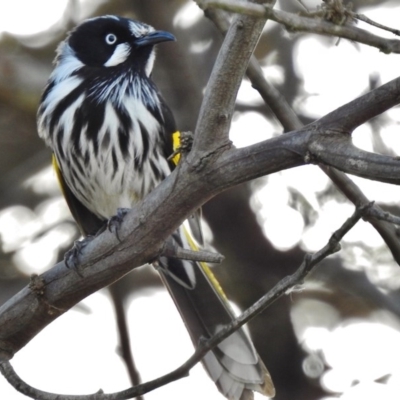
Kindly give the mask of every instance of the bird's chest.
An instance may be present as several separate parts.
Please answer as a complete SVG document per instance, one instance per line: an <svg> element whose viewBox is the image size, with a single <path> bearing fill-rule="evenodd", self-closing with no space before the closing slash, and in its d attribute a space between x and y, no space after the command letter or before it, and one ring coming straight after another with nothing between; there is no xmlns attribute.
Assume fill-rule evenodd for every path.
<svg viewBox="0 0 400 400"><path fill-rule="evenodd" d="M94 107L89 110L83 105L74 112L74 120L71 124L72 129L64 134L62 148L63 158L56 153L67 183L77 197L84 205L101 218L109 218L116 213L118 208L130 208L141 199L165 178L170 172L169 164L165 157L163 130L156 118L138 101L130 99L126 104L117 108L110 102ZM78 126L79 112L83 114L82 119L87 121Z"/></svg>

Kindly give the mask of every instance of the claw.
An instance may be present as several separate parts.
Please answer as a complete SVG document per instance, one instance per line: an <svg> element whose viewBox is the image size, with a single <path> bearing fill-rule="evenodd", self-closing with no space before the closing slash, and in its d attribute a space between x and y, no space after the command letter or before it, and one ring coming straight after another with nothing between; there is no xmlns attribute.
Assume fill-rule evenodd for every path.
<svg viewBox="0 0 400 400"><path fill-rule="evenodd" d="M66 252L64 256L64 260L65 264L68 269L72 269L81 277L83 276L82 275L79 270L79 258L82 253L83 248L87 246L87 244L93 240L95 236L87 236L82 240L76 240L72 248Z"/></svg>
<svg viewBox="0 0 400 400"><path fill-rule="evenodd" d="M107 223L107 227L110 232L115 234L119 242L122 242L119 236L119 230L125 216L130 210L129 208L118 208L117 213L117 214L109 219Z"/></svg>
<svg viewBox="0 0 400 400"><path fill-rule="evenodd" d="M180 146L182 151L188 152L191 150L194 139L194 136L192 132L191 131L187 131L185 132L181 132L181 141Z"/></svg>

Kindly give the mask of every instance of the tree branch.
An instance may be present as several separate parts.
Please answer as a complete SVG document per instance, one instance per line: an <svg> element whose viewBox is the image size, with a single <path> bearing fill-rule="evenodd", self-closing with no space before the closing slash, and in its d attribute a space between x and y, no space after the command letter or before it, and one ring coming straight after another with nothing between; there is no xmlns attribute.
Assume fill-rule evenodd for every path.
<svg viewBox="0 0 400 400"><path fill-rule="evenodd" d="M400 184L400 158L381 155L361 150L352 145L350 134L352 130L376 115L400 103L400 78L396 78L384 85L342 106L318 120L296 131L291 132L279 137L275 137L248 147L226 151L215 162L213 172L214 176L208 175L209 182L216 185L216 181L228 187L263 175L306 163L319 162L337 168L342 171L369 179L394 184Z"/></svg>
<svg viewBox="0 0 400 400"><path fill-rule="evenodd" d="M371 206L371 204L366 206L358 207L350 218L336 231L333 234L328 242L323 248L313 255L307 254L302 263L295 273L282 279L265 295L230 323L221 328L219 332L209 339L205 340L199 344L194 353L187 361L178 368L171 372L159 378L139 385L120 392L109 394L104 394L101 390L94 394L88 395L63 395L44 392L28 385L17 375L8 361L0 362L0 370L12 386L22 393L30 397L45 400L123 400L133 398L142 395L176 380L180 379L189 375L190 369L194 366L211 350L237 330L267 308L281 296L288 293L292 288L303 283L304 279L315 266L328 256L340 250L340 242L346 233L348 233L363 216Z"/></svg>
<svg viewBox="0 0 400 400"><path fill-rule="evenodd" d="M342 134L331 134L321 136L309 146L310 156L315 161L334 167L344 172L372 180L394 184L400 184L400 176L395 174L400 173L399 166L400 161L398 157L386 156L361 150L353 145L350 136L345 136Z"/></svg>
<svg viewBox="0 0 400 400"><path fill-rule="evenodd" d="M396 78L356 99L337 109L316 121L311 124L315 129L319 129L320 126L329 133L334 132L348 133L349 134L353 132L355 128L386 111L390 108L400 103L400 78Z"/></svg>
<svg viewBox="0 0 400 400"><path fill-rule="evenodd" d="M338 109L310 125L299 130L241 149L222 149L212 145L215 124L222 108L218 107L207 113L203 112L198 127L198 147L194 146L188 157L184 158L173 173L132 210L127 214L119 230L120 242L107 230L86 245L80 256L78 271L66 268L63 262L33 280L30 286L25 288L0 308L0 361L8 360L46 326L85 297L101 288L109 285L136 267L155 260L163 250L165 241L187 217L213 196L234 185L264 175L310 162L310 155L316 154L318 161L339 166L345 172L357 173L368 178L397 183L398 179L393 177L400 176L400 161L391 157L377 156L375 166L382 162L383 167L378 174L366 167L361 168L337 161L343 161L342 151L348 159L352 157L361 164L369 161L370 153L357 153L353 147L348 149L343 145L327 149L327 142L340 137L339 145L348 136L348 132L371 117L399 103L400 94L398 78ZM221 52L216 70L218 76L223 75L224 67L228 76L233 70L237 59L244 59L237 53L244 49L240 46L232 46L229 52ZM213 77L209 83L203 109L212 108L223 93L216 85L224 84L223 91L236 89ZM249 47L256 43L255 33L249 31L247 26L242 29L236 18L237 41L249 40ZM224 120L222 128L218 141L224 136L228 123ZM214 152L213 157L204 162L204 157ZM258 23L253 23L256 32L260 27ZM233 109L229 109L229 121Z"/></svg>
<svg viewBox="0 0 400 400"><path fill-rule="evenodd" d="M204 9L215 7L228 11L247 15L260 18L267 18L283 25L291 32L307 32L338 37L365 44L376 48L385 53L400 53L400 41L396 39L389 39L377 36L367 31L354 26L339 25L319 19L305 17L283 11L273 9L267 5L251 4L245 1L239 0L203 0L198 2L200 6Z"/></svg>
<svg viewBox="0 0 400 400"><path fill-rule="evenodd" d="M400 30L391 28L378 23L374 21L362 14L352 12L349 14L353 16L352 17L371 25L383 30L385 30L392 33L397 36L400 36Z"/></svg>
<svg viewBox="0 0 400 400"><path fill-rule="evenodd" d="M214 263L220 263L224 260L224 256L220 254L215 252L211 252L203 250L195 251L179 247L178 245L170 240L167 240L164 249L160 255L162 255L168 258L174 258L199 262Z"/></svg>
<svg viewBox="0 0 400 400"><path fill-rule="evenodd" d="M400 161L394 158L374 155L378 161L384 163L379 175L365 166L371 154L365 152L361 154L352 148L346 150L345 146L338 146L332 149L326 147L331 135L323 134L326 122L329 127L329 132L336 128L330 115L334 113L338 119L337 129L341 130L343 117L347 120L347 125L355 125L363 122L365 112L372 109L377 96L367 94L342 107L308 127L245 148L228 150L218 155L212 162L205 164L200 168L194 168L183 159L175 171L130 212L126 216L119 231L120 243L111 232L106 231L94 239L83 249L80 257L79 274L74 270L66 268L63 261L36 279L36 285L24 289L0 308L0 360L10 359L13 355L47 325L85 297L101 288L111 284L133 269L155 259L163 249L163 241L174 232L183 221L209 199L222 191L239 183L264 175L303 164L310 161L309 156L314 152L319 160L341 168L345 172L357 173L365 177L395 183L400 175ZM385 99L378 107L381 111L399 103L399 78L371 92L379 91ZM355 167L346 163L340 166L337 160L343 160L342 150L350 160L353 156L364 168ZM321 145L329 154L321 154L318 145L320 139ZM357 113L364 115L361 119ZM193 149L190 155L194 158Z"/></svg>
<svg viewBox="0 0 400 400"><path fill-rule="evenodd" d="M376 206L371 208L367 214L371 217L375 218L379 220L388 222L392 224L400 226L400 217L398 216L393 215L390 213L383 210L379 207Z"/></svg>
<svg viewBox="0 0 400 400"><path fill-rule="evenodd" d="M219 53L206 89L195 132L193 148L196 159L190 157L189 161L196 164L206 162L215 152L230 146L229 135L229 130L237 94L239 88L250 58L262 32L266 18L255 18L241 15L237 15L231 24ZM275 0L266 1L273 4Z"/></svg>
<svg viewBox="0 0 400 400"><path fill-rule="evenodd" d="M118 351L125 364L130 380L132 386L136 386L141 383L141 377L134 360L132 350L126 312L124 298L124 291L119 290L118 281L112 285L110 285L109 290L114 308L117 325L117 329L119 338L119 346ZM138 397L137 400L143 400L143 397Z"/></svg>
<svg viewBox="0 0 400 400"><path fill-rule="evenodd" d="M373 207L369 208L367 213L364 218L375 228L385 242L391 252L394 259L400 266L400 243L398 235L394 226L390 223L372 216L377 213L380 214L382 211L379 206L375 205ZM341 172L333 168L321 165L320 168L325 172L344 195L356 206L368 204L371 202L370 201L353 181Z"/></svg>
<svg viewBox="0 0 400 400"><path fill-rule="evenodd" d="M251 58L247 71L247 74L254 88L258 90L265 102L271 109L286 131L302 130L303 125L286 100L266 79L254 54ZM392 254L396 262L400 265L400 243L396 229L390 222L395 223L400 218L389 215L381 210L379 206L375 205L372 207L368 208L369 212L366 218L382 237ZM356 206L365 205L371 202L353 181L342 172L334 168L319 163L319 166L322 170L333 182L344 195ZM228 23L226 17L216 10L207 11L208 17L215 23L222 33L226 32ZM361 110L361 116L366 116L358 118L353 114L353 119L357 119L357 123L363 122L365 117L369 116L371 112L375 111L373 107L366 112ZM381 90L379 95L373 95L374 101L379 100L378 103L384 104L387 99L381 99ZM350 130L354 129L352 123L345 125L345 129ZM334 120L332 112L326 121ZM382 93L386 93L385 88Z"/></svg>

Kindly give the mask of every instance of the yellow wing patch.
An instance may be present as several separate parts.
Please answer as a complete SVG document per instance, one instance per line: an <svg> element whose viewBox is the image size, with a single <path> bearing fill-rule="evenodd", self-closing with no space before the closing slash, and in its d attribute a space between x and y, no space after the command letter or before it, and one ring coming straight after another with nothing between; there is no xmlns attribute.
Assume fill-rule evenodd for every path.
<svg viewBox="0 0 400 400"><path fill-rule="evenodd" d="M56 174L57 180L61 191L65 199L65 189L63 185L64 180L63 179L62 174L60 169L56 158L54 154L52 154L52 165L54 170Z"/></svg>
<svg viewBox="0 0 400 400"><path fill-rule="evenodd" d="M179 163L180 159L180 155L179 151L181 140L180 135L180 131L177 131L172 134L173 148L173 153L175 154L172 158L173 163L176 165Z"/></svg>
<svg viewBox="0 0 400 400"><path fill-rule="evenodd" d="M212 285L218 294L226 301L228 301L227 297L220 284L211 270L210 266L207 263L203 262L199 262L199 263L209 280ZM184 232L187 240L192 251L199 251L199 248L195 242L186 228L184 226Z"/></svg>

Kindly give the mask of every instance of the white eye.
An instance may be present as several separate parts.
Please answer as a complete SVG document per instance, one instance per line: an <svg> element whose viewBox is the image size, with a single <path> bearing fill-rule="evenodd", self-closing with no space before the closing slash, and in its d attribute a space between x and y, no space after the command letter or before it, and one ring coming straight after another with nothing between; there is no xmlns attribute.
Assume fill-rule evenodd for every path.
<svg viewBox="0 0 400 400"><path fill-rule="evenodd" d="M105 42L109 45L112 45L116 43L117 41L117 36L115 34L111 33L110 33L108 34L107 34L105 38Z"/></svg>

